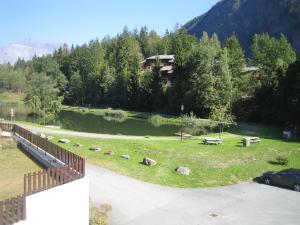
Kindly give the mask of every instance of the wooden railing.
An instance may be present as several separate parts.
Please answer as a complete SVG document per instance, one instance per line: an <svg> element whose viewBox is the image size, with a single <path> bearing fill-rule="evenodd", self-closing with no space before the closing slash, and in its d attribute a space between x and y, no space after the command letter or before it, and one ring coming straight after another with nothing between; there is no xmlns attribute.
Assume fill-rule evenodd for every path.
<svg viewBox="0 0 300 225"><path fill-rule="evenodd" d="M13 130L14 124L13 123L1 122L0 123L0 130L10 132Z"/></svg>
<svg viewBox="0 0 300 225"><path fill-rule="evenodd" d="M77 164L81 166L78 168L78 172L84 176L85 172L85 166L84 162L85 160L81 157L57 145L51 142L46 139L39 136L17 125L14 125L13 130L13 132L17 134L27 140L31 143L42 149L56 158L66 164L70 164L79 163Z"/></svg>
<svg viewBox="0 0 300 225"><path fill-rule="evenodd" d="M19 196L8 200L0 201L0 225L9 225L26 219L26 196L28 196L45 190L85 177L85 160L81 157L35 134L15 124L10 123L0 122L0 130L11 132L27 140L33 145L40 148L65 164L64 166L48 168L48 169L30 173L24 175L24 191L23 196Z"/></svg>
<svg viewBox="0 0 300 225"><path fill-rule="evenodd" d="M79 173L79 167L81 167L81 162L78 163L70 164L69 164L62 167L57 167L49 168L46 170L42 170L37 172L29 173L24 175L24 195L26 196L40 192L69 182L79 179L83 177L83 174Z"/></svg>
<svg viewBox="0 0 300 225"><path fill-rule="evenodd" d="M17 196L17 197L5 200L6 201L0 201L0 225L8 225L13 224L22 220L25 220L26 218L26 200L25 196Z"/></svg>

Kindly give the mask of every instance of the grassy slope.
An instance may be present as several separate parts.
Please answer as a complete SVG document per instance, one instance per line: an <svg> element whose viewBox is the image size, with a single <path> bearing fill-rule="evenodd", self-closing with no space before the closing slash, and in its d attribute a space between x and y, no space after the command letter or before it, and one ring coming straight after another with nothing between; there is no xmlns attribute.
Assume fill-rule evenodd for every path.
<svg viewBox="0 0 300 225"><path fill-rule="evenodd" d="M17 93L5 92L1 92L0 95L0 101L7 103L24 104L24 102L25 94L23 93Z"/></svg>
<svg viewBox="0 0 300 225"><path fill-rule="evenodd" d="M219 146L208 146L202 145L199 141L191 140L181 143L178 141L135 140L105 140L86 138L76 138L68 137L72 143L61 145L84 157L90 162L110 169L119 173L150 182L166 185L180 187L208 187L226 185L250 180L265 171L272 170L278 170L291 167L300 168L300 144L296 142L287 142L277 139L263 138L262 143L244 149L240 143L242 136L230 133L225 133L223 137L224 143ZM275 165L269 162L275 160L278 155L286 155L289 159L289 165L285 166ZM176 174L175 169L178 166L187 166L191 168L191 175L186 177ZM147 167L141 164L143 157L149 157L157 161L158 165L154 167ZM103 150L97 153L87 150L92 146L101 146ZM127 161L119 157L123 154L130 154L131 158ZM115 156L108 156L103 153L109 150L114 150ZM84 147L77 148L73 146L75 142L80 142ZM262 131L268 134L274 132L263 127ZM54 143L61 137L56 136Z"/></svg>
<svg viewBox="0 0 300 225"><path fill-rule="evenodd" d="M15 144L8 146L2 142L0 138L0 145L2 145L2 149L0 149L0 200L1 200L23 194L23 175L26 173L39 170L41 167L34 162L27 156L23 152L16 148Z"/></svg>

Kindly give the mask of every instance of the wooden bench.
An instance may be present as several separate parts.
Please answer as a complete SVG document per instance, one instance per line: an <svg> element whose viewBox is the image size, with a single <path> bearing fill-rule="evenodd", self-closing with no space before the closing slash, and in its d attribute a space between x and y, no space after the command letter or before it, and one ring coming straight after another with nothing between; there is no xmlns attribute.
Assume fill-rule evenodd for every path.
<svg viewBox="0 0 300 225"><path fill-rule="evenodd" d="M222 140L220 138L216 138L208 137L203 139L203 144L208 145L218 145L222 143Z"/></svg>

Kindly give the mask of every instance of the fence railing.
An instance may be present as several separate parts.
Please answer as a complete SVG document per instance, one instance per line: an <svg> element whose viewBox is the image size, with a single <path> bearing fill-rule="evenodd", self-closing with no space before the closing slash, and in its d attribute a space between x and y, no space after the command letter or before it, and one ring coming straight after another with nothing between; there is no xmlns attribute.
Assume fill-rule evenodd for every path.
<svg viewBox="0 0 300 225"><path fill-rule="evenodd" d="M22 220L25 220L26 218L26 198L23 196L18 196L4 201L0 201L0 225L8 225L13 224Z"/></svg>
<svg viewBox="0 0 300 225"><path fill-rule="evenodd" d="M84 162L85 160L81 157L57 145L51 142L46 139L39 136L17 125L15 125L14 124L13 131L33 144L42 149L56 158L66 164L72 164L77 163L81 166L78 168L78 172L84 175L85 173L85 166Z"/></svg>
<svg viewBox="0 0 300 225"><path fill-rule="evenodd" d="M0 123L0 130L5 131L11 132L13 130L14 124L13 123L1 122Z"/></svg>
<svg viewBox="0 0 300 225"><path fill-rule="evenodd" d="M22 127L12 123L0 122L0 130L5 131L12 132L27 140L32 144L42 149L65 164L64 166L48 168L48 169L30 173L24 175L24 191L23 196L20 196L6 200L0 202L0 225L9 225L26 219L26 197L33 194L64 184L81 178L85 176L85 160L81 157L31 132Z"/></svg>
<svg viewBox="0 0 300 225"><path fill-rule="evenodd" d="M46 170L42 170L37 172L29 173L24 175L24 195L26 196L40 192L69 182L79 179L83 177L83 174L79 173L79 167L81 167L81 162L78 163L70 164L69 164L62 167L57 167L49 168Z"/></svg>

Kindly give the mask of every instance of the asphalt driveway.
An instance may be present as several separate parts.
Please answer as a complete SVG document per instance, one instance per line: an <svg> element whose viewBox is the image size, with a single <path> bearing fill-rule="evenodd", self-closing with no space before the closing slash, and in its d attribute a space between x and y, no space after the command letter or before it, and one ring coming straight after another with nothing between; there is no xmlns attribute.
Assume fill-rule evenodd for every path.
<svg viewBox="0 0 300 225"><path fill-rule="evenodd" d="M87 174L90 179L90 193L93 203L97 205L106 203L111 204L113 209L110 218L111 225L213 225L217 224L228 225L260 225L264 224L277 225L300 225L300 193L280 188L253 183L249 183L216 188L194 189L184 189L172 188L151 184L121 175L115 173L97 166L87 165Z"/></svg>

